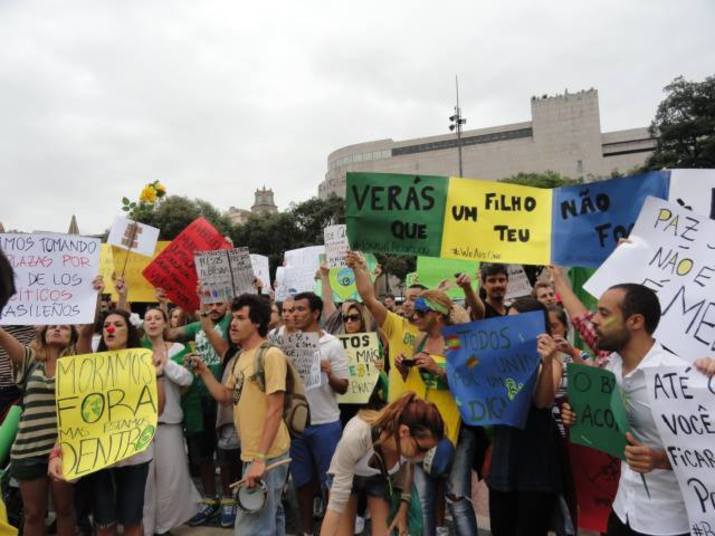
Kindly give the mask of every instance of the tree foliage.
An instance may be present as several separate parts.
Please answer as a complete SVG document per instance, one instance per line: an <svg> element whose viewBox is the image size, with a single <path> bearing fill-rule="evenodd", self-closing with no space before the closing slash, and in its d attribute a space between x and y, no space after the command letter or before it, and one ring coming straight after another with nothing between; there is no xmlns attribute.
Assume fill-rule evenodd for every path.
<svg viewBox="0 0 715 536"><path fill-rule="evenodd" d="M502 182L549 189L564 186L581 183L581 179L571 179L563 176L556 172L550 170L543 173L525 173L521 172L515 175L502 179Z"/></svg>
<svg viewBox="0 0 715 536"><path fill-rule="evenodd" d="M198 217L203 216L218 230L225 235L233 228L230 219L206 201L200 200L191 200L185 197L177 196L167 196L161 203L154 206L138 206L130 213L130 217L140 222L159 228L161 240L172 240L186 227Z"/></svg>
<svg viewBox="0 0 715 536"><path fill-rule="evenodd" d="M647 161L645 170L668 168L715 168L715 76L707 77L703 82L690 82L679 76L663 89L667 95L659 105L654 119L650 126L650 135L658 139L655 152Z"/></svg>

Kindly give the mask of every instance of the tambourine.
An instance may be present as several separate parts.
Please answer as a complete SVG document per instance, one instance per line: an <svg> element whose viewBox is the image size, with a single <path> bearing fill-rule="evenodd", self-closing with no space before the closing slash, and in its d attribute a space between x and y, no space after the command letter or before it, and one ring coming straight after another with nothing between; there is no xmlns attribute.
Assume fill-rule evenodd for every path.
<svg viewBox="0 0 715 536"><path fill-rule="evenodd" d="M250 514L254 514L260 512L266 503L268 490L264 482L258 482L252 489L245 486L240 486L238 487L236 496L237 506L243 511Z"/></svg>

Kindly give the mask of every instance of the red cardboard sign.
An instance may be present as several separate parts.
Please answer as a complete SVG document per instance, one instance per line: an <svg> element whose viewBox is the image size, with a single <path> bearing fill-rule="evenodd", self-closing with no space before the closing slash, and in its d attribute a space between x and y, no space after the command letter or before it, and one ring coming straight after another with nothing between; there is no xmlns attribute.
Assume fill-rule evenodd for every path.
<svg viewBox="0 0 715 536"><path fill-rule="evenodd" d="M572 473L576 490L576 496L579 509L578 518L579 528L604 533L606 532L607 522L617 491L620 474L621 461L603 452L579 445L571 443L569 449Z"/></svg>
<svg viewBox="0 0 715 536"><path fill-rule="evenodd" d="M194 253L198 251L207 251L233 248L222 235L204 218L200 217L187 226L142 272L144 276L154 287L163 288L171 301L189 312L193 312L199 308L199 299L196 292L198 280L194 262Z"/></svg>

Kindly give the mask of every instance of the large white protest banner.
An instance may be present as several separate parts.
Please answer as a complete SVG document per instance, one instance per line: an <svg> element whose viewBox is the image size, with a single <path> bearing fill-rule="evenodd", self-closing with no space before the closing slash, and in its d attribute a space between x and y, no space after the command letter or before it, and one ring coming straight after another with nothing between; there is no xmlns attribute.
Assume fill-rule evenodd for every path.
<svg viewBox="0 0 715 536"><path fill-rule="evenodd" d="M253 284L254 278L251 260L247 248L227 249L194 253L194 259L201 290L200 296L202 303L215 303L221 301L230 301L234 297L244 293L257 293Z"/></svg>
<svg viewBox="0 0 715 536"><path fill-rule="evenodd" d="M284 269L282 273L282 284L285 288L285 293L290 296L301 292L312 291L315 289L315 275L320 265L320 255L325 253L325 246L309 246L307 247L289 250L284 253Z"/></svg>
<svg viewBox="0 0 715 536"><path fill-rule="evenodd" d="M266 256L255 254L250 254L251 265L252 265L254 275L262 282L263 286L264 292L268 292L271 288L269 265L269 260Z"/></svg>
<svg viewBox="0 0 715 536"><path fill-rule="evenodd" d="M711 219L715 219L715 169L675 169L670 171L669 201L691 210L696 213L707 216Z"/></svg>
<svg viewBox="0 0 715 536"><path fill-rule="evenodd" d="M288 357L303 381L306 390L314 389L321 386L320 352L319 337L318 333L309 333L299 331L292 333L285 333L282 335L275 335L271 337L271 342L279 346Z"/></svg>
<svg viewBox="0 0 715 536"><path fill-rule="evenodd" d="M652 414L671 466L677 478L690 521L690 533L696 535L715 534L715 450L714 446L715 432L715 382L693 368L665 367L645 367L646 381Z"/></svg>
<svg viewBox="0 0 715 536"><path fill-rule="evenodd" d="M326 261L328 268L341 268L346 266L345 261L346 254L349 248L348 240L346 232L346 224L329 226L324 229L324 238Z"/></svg>
<svg viewBox="0 0 715 536"><path fill-rule="evenodd" d="M0 314L0 325L8 325L88 324L94 321L97 298L97 293L93 288L92 281L99 273L100 240L76 235L48 234L0 234L0 247L7 257L15 273L15 284L17 291Z"/></svg>
<svg viewBox="0 0 715 536"><path fill-rule="evenodd" d="M154 254L160 231L159 229L148 225L131 220L121 216L117 216L114 221L106 242L117 247L151 257Z"/></svg>
<svg viewBox="0 0 715 536"><path fill-rule="evenodd" d="M620 245L585 284L584 288L595 297L600 297L610 286L620 283L636 283L645 285L656 291L661 305L662 315L655 337L666 347L688 361L712 354L715 349L715 221L661 199L648 196L629 238L631 242Z"/></svg>
<svg viewBox="0 0 715 536"><path fill-rule="evenodd" d="M507 266L508 274L508 278L507 289L505 299L510 301L522 297L531 295L532 288L527 275L522 265L516 264L511 264Z"/></svg>

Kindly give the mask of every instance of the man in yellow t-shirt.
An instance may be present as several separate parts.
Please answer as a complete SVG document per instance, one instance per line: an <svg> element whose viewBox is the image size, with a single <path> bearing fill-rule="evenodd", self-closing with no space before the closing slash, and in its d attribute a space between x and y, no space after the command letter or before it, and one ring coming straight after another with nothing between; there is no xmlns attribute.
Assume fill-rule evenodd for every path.
<svg viewBox="0 0 715 536"><path fill-rule="evenodd" d="M281 534L285 532L285 518L281 501L281 493L287 478L288 468L287 463L267 472L266 466L287 458L290 446L290 438L283 416L287 371L286 357L279 348L272 347L264 352L264 372L263 387L255 379L255 358L265 340L271 315L271 309L267 300L261 296L245 294L235 299L231 305L232 317L229 332L230 340L242 348L225 385L220 384L199 356L191 356L194 365L212 396L222 404L234 403L234 419L241 443L241 457L243 462L243 473L247 488L254 488L260 480L267 487L265 506L258 513L239 512L235 527L237 534Z"/></svg>

